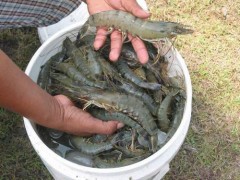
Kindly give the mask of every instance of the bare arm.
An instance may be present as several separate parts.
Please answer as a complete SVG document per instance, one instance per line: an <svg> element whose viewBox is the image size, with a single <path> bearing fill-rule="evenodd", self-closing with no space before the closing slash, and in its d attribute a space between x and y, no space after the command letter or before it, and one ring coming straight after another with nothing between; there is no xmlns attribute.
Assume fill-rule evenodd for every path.
<svg viewBox="0 0 240 180"><path fill-rule="evenodd" d="M50 95L42 89L36 84L23 72L18 68L4 52L0 50L0 106L20 114L32 120L37 123L47 127L61 130L67 132L80 135L88 135L96 133L109 134L113 133L121 124L115 121L104 122L92 117L91 115L82 110L75 107L69 99L65 96L61 95L54 97Z"/></svg>

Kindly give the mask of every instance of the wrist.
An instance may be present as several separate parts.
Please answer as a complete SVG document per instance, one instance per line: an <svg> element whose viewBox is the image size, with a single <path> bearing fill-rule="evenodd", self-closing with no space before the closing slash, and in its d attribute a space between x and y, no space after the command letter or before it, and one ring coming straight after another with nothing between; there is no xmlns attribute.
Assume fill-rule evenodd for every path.
<svg viewBox="0 0 240 180"><path fill-rule="evenodd" d="M64 124L64 109L63 107L58 100L58 99L52 96L51 97L49 100L49 110L47 116L45 118L47 119L44 122L48 123L44 126L47 126L54 129L63 130L66 128Z"/></svg>

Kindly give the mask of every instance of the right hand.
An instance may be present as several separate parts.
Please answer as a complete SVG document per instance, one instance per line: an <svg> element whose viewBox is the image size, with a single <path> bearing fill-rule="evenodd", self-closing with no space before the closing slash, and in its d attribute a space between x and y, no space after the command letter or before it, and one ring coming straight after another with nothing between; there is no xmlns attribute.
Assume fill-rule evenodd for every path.
<svg viewBox="0 0 240 180"><path fill-rule="evenodd" d="M131 13L137 17L142 18L144 19L149 17L151 15L150 14L142 9L138 4L136 0L87 0L86 2L88 6L88 8L90 15L104 11L114 10L118 10L125 11ZM122 39L122 35L118 30L114 30L111 35L111 51L109 57L109 59L116 62L120 54L122 45L123 44ZM134 49L135 50L140 62L144 64L145 63L147 63L149 56L148 58L148 53L146 48L142 40L137 37L134 37L129 34L128 37L132 44ZM107 37L106 38L107 30L104 28L98 28L97 33L94 44L94 48L97 50L101 47L102 47Z"/></svg>

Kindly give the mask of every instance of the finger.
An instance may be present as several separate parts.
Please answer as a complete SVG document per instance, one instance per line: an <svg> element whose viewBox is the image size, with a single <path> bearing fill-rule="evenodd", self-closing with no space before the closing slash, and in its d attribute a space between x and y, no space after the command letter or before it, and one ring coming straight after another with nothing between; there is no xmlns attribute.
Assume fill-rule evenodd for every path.
<svg viewBox="0 0 240 180"><path fill-rule="evenodd" d="M85 134L83 133L94 134L111 134L115 132L119 127L119 122L117 121L110 121L106 122L96 118L87 112L82 110L75 107L74 108L74 112L73 112L75 115L78 114L78 116L75 116L73 121L75 121L75 125L77 125L78 126L77 131L79 131L79 134Z"/></svg>
<svg viewBox="0 0 240 180"><path fill-rule="evenodd" d="M145 45L143 41L137 37L133 37L132 35L128 35L128 37L132 44L135 51L140 62L143 64L147 63L149 58L147 50Z"/></svg>
<svg viewBox="0 0 240 180"><path fill-rule="evenodd" d="M111 134L115 132L118 128L118 122L116 121L103 121L98 119L94 117L89 114L88 113L88 117L86 118L83 126L85 126L84 128L87 133L96 134Z"/></svg>
<svg viewBox="0 0 240 180"><path fill-rule="evenodd" d="M122 36L120 32L116 30L111 34L111 49L109 57L109 59L113 61L117 61L121 51L122 45Z"/></svg>
<svg viewBox="0 0 240 180"><path fill-rule="evenodd" d="M124 127L124 124L120 122L114 120L110 121L103 121L99 119L95 118L91 116L86 123L87 124L88 124L86 128L87 133L81 133L82 135L87 136L95 134L104 134L108 135L113 134L116 130L121 128Z"/></svg>
<svg viewBox="0 0 240 180"><path fill-rule="evenodd" d="M136 0L122 0L121 3L122 3L122 7L127 11L140 18L147 18L151 15L150 14L148 11L142 9L140 5L138 4Z"/></svg>
<svg viewBox="0 0 240 180"><path fill-rule="evenodd" d="M122 128L125 125L121 123L120 123L117 121L108 121L96 120L95 125L96 126L95 129L95 133L100 134L105 134L109 135L112 134L118 129Z"/></svg>
<svg viewBox="0 0 240 180"><path fill-rule="evenodd" d="M97 31L96 38L95 36L94 46L95 50L97 50L102 47L105 42L107 38L107 30L103 28L99 28Z"/></svg>
<svg viewBox="0 0 240 180"><path fill-rule="evenodd" d="M74 104L69 98L64 95L55 95L54 97L59 103L60 104L64 106L74 106Z"/></svg>

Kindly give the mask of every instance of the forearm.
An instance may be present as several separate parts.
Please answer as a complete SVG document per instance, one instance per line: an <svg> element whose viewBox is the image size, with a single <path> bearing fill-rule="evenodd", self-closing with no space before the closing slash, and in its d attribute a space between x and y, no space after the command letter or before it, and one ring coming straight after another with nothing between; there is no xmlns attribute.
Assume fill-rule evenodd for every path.
<svg viewBox="0 0 240 180"><path fill-rule="evenodd" d="M30 26L35 27L46 26L57 22L69 14L74 10L81 4L81 0L54 0L50 1L40 0L28 0L30 1L22 0L14 1L14 2L9 0L5 0L0 2L0 29L3 28L13 28L25 26Z"/></svg>
<svg viewBox="0 0 240 180"><path fill-rule="evenodd" d="M43 90L36 84L23 72L11 61L9 57L0 50L0 83L1 81L0 88L0 106L20 114L35 121L37 123L42 125L46 125L49 127L56 127L57 124L63 124L55 121L62 121L61 116L59 116L62 112L60 107L57 102L53 97ZM58 115L59 117L54 117Z"/></svg>

